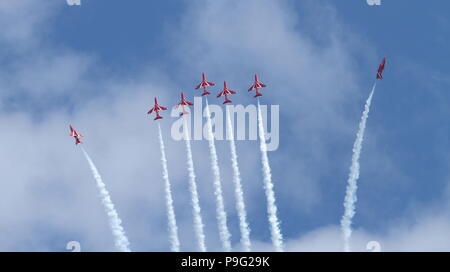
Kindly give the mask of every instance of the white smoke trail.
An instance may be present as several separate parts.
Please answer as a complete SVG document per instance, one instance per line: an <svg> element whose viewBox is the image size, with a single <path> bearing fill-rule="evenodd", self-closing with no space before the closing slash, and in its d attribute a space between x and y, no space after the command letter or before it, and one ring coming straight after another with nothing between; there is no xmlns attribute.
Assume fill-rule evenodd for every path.
<svg viewBox="0 0 450 272"><path fill-rule="evenodd" d="M213 173L214 178L213 183L214 188L214 192L216 199L216 208L217 218L219 230L219 234L223 249L227 252L231 251L231 246L230 239L231 235L228 229L227 224L227 217L224 205L224 201L222 191L220 171L218 163L218 159L215 144L214 137L212 129L211 118L208 101L206 98L207 129L208 133L208 142L211 160L211 165Z"/></svg>
<svg viewBox="0 0 450 272"><path fill-rule="evenodd" d="M271 229L271 234L272 242L274 246L276 251L281 252L283 251L283 239L277 214L277 209L275 197L273 189L274 186L272 182L271 174L271 170L267 153L267 149L264 129L263 124L262 117L259 100L258 101L258 125L260 144L261 156L263 169L263 173L264 187L267 200L268 219L270 223Z"/></svg>
<svg viewBox="0 0 450 272"><path fill-rule="evenodd" d="M118 250L125 252L130 252L129 243L128 239L122 226L121 225L121 220L118 215L117 211L115 209L109 194L103 181L96 167L91 159L82 146L81 148L90 166L92 173L97 184L104 207L109 219L109 223L113 234L115 239L115 245Z"/></svg>
<svg viewBox="0 0 450 272"><path fill-rule="evenodd" d="M169 236L171 247L172 252L180 252L180 244L178 236L178 229L174 209L173 204L173 200L171 190L171 186L168 173L167 162L165 152L165 148L161 130L160 123L158 123L159 140L160 144L161 155L161 159L163 170L163 177L165 185L165 195L166 201L168 222L169 232Z"/></svg>
<svg viewBox="0 0 450 272"><path fill-rule="evenodd" d="M189 135L188 134L188 128L186 119L183 115L184 123L184 129L183 127L187 154L187 163L189 175L189 186L191 194L191 199L193 211L194 223L194 228L197 239L199 250L203 252L206 252L204 228L201 215L201 210L199 202L194 165L193 161Z"/></svg>
<svg viewBox="0 0 450 272"><path fill-rule="evenodd" d="M348 184L346 190L346 194L344 202L345 211L343 216L341 220L341 226L343 234L344 242L344 251L349 252L350 250L350 239L352 231L351 226L353 217L355 214L355 204L357 200L356 191L357 193L357 181L359 177L360 169L359 160L361 152L365 129L370 109L371 101L375 90L376 84L375 82L369 97L366 102L364 111L363 112L354 144L353 149L352 161L348 180Z"/></svg>
<svg viewBox="0 0 450 272"><path fill-rule="evenodd" d="M229 114L228 107L226 111L227 115L227 129L228 137L230 141L231 159L233 172L233 180L235 191L236 204L236 208L238 213L240 223L241 241L242 247L243 245L243 250L247 252L251 251L250 230L247 220L247 216L245 204L244 199L244 195L240 175L239 165L238 165L236 148L234 138L233 128L231 122Z"/></svg>

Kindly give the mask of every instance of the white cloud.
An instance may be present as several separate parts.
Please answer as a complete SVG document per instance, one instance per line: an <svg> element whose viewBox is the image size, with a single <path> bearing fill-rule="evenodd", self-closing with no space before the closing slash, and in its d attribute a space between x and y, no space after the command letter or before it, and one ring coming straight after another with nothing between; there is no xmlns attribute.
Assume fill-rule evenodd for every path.
<svg viewBox="0 0 450 272"><path fill-rule="evenodd" d="M3 31L0 35L0 43L6 43L12 47L8 48L12 51L29 48L37 43L43 34L47 33L49 26L45 23L52 17L50 17L56 10L57 6L54 1L35 1L31 0L9 1L1 1L0 6L0 27Z"/></svg>
<svg viewBox="0 0 450 272"><path fill-rule="evenodd" d="M403 222L397 225L391 225L386 233L381 234L368 232L361 229L356 229L352 236L351 251L368 251L367 244L371 241L377 241L381 247L381 251L393 252L400 251L449 251L450 234L449 230L450 224L450 218L444 213L423 214L416 222ZM339 226L327 226L310 232L297 239L291 239L286 246L287 250L292 251L342 251L342 235Z"/></svg>

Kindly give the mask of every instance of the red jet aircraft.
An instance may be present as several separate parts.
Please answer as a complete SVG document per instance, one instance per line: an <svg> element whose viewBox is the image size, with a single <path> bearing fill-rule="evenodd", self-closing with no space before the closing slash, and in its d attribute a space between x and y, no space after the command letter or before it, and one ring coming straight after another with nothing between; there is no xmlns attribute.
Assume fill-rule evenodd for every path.
<svg viewBox="0 0 450 272"><path fill-rule="evenodd" d="M150 111L146 114L151 114L152 112L156 112L156 117L153 119L156 120L164 118L159 115L159 111L163 110L167 110L167 108L159 105L158 104L157 98L155 96L154 101L155 104L154 107L150 109Z"/></svg>
<svg viewBox="0 0 450 272"><path fill-rule="evenodd" d="M202 96L208 95L211 93L207 91L206 87L211 86L215 86L215 84L211 82L209 82L207 81L205 73L202 73L202 82L195 88L196 90L200 88L201 87L203 87L204 91L202 94Z"/></svg>
<svg viewBox="0 0 450 272"><path fill-rule="evenodd" d="M231 94L236 94L236 92L227 88L227 84L225 80L224 82L224 87L223 91L220 92L217 96L217 98L223 96L225 96L225 102L224 100L223 104L231 103L233 101L229 100L228 95Z"/></svg>
<svg viewBox="0 0 450 272"><path fill-rule="evenodd" d="M254 88L256 91L256 95L254 96L255 98L263 95L259 92L259 88L267 87L266 86L266 85L260 82L259 81L258 75L256 73L255 75L255 81L253 85L248 89L248 91L252 91Z"/></svg>
<svg viewBox="0 0 450 272"><path fill-rule="evenodd" d="M175 108L178 108L180 105L182 108L182 113L181 111L180 116L186 114L188 114L187 110L186 112L185 110L185 106L191 106L194 104L190 102L185 100L184 94L185 93L181 92L181 102L176 105Z"/></svg>
<svg viewBox="0 0 450 272"><path fill-rule="evenodd" d="M381 80L382 78L383 80L383 76L382 74L385 67L386 61L386 57L384 57L380 65L379 66L377 74L377 77L376 78Z"/></svg>
<svg viewBox="0 0 450 272"><path fill-rule="evenodd" d="M79 133L70 125L70 131L71 131L69 135L70 136L75 138L75 144L77 145L82 143L79 138L84 137L83 135Z"/></svg>

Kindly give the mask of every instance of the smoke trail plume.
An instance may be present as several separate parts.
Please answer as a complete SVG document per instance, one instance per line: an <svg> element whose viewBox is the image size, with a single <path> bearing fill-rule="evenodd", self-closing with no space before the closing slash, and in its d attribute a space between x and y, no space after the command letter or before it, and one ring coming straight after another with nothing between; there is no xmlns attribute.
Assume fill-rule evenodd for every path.
<svg viewBox="0 0 450 272"><path fill-rule="evenodd" d="M103 181L96 167L91 159L85 150L81 147L84 155L90 166L93 175L96 181L104 207L109 219L109 223L113 234L115 239L115 245L118 250L125 252L130 252L129 243L128 239L122 226L121 225L121 220L118 215L117 211L115 209L109 194Z"/></svg>
<svg viewBox="0 0 450 272"><path fill-rule="evenodd" d="M159 122L158 125L159 139L161 154L161 159L163 171L163 177L165 185L165 195L166 201L168 222L169 232L169 236L171 247L172 252L180 252L180 244L178 236L178 229L174 209L173 204L173 200L171 190L171 186L168 173L167 162L165 152L164 142L162 136L161 128Z"/></svg>
<svg viewBox="0 0 450 272"><path fill-rule="evenodd" d="M216 199L216 208L217 218L219 230L219 234L223 249L228 252L231 251L231 246L230 239L231 235L228 229L227 224L227 217L224 205L224 201L222 193L221 179L220 172L213 133L212 128L210 112L208 102L206 98L206 108L207 120L208 142L211 160L211 165L213 173L214 178L213 183L214 188L214 192Z"/></svg>
<svg viewBox="0 0 450 272"><path fill-rule="evenodd" d="M350 239L352 231L351 226L353 218L355 214L355 204L357 200L356 191L357 193L357 181L359 177L360 169L359 160L361 152L365 129L369 113L372 98L375 90L376 84L374 84L371 92L366 102L364 110L359 125L359 129L357 133L355 143L354 141L352 160L348 181L344 203L345 210L343 216L341 220L341 226L343 234L344 242L344 251L349 252L350 250Z"/></svg>
<svg viewBox="0 0 450 272"><path fill-rule="evenodd" d="M276 251L281 252L283 251L283 239L277 214L277 209L275 197L273 189L274 186L272 182L271 174L271 170L267 153L267 149L264 129L263 124L262 117L259 100L258 101L258 126L260 143L261 157L263 169L263 173L264 187L267 200L267 204L268 218L271 228L271 234L272 242L274 246Z"/></svg>
<svg viewBox="0 0 450 272"><path fill-rule="evenodd" d="M233 173L233 181L235 190L236 206L237 212L239 217L240 225L241 239L241 243L243 247L243 250L247 252L251 251L250 230L247 220L247 215L245 206L243 189L241 183L240 172L238 163L237 158L236 146L235 145L233 129L230 118L228 108L227 109L227 131L230 141L231 158Z"/></svg>
<svg viewBox="0 0 450 272"><path fill-rule="evenodd" d="M201 210L199 202L194 165L193 161L189 135L188 134L188 128L187 121L183 115L184 121L184 128L183 128L186 147L187 157L187 163L189 175L189 187L191 194L191 199L193 211L194 223L194 228L197 239L199 250L203 252L206 252L204 228L201 215Z"/></svg>

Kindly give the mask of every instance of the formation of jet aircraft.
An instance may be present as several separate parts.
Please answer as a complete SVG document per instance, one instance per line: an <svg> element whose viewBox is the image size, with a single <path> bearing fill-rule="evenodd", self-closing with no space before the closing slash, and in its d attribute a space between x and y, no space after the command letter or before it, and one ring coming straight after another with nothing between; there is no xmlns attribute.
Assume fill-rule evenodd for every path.
<svg viewBox="0 0 450 272"><path fill-rule="evenodd" d="M205 73L202 73L202 81L194 88L197 90L203 87L203 92L201 95L203 96L211 94L206 87L216 86L213 82L208 82ZM248 90L249 91L256 90L255 98L262 96L260 89L266 87L266 84L260 82L257 74L255 74L253 83ZM156 113L155 121L164 118L160 115L160 111L164 111L168 108L159 105L158 101L156 96L154 99L154 106L146 113L149 114ZM229 99L229 95L236 94L236 91L232 90L227 87L227 83L228 82L224 81L224 86L223 90L218 93L217 98L224 96L225 100L224 100L223 104L231 103L233 102ZM188 113L185 108L187 106L191 106L194 104L188 101L187 101L185 97L183 92L181 92L181 99L180 103L176 104L175 108L181 107L182 109L180 116ZM79 133L70 125L70 133L69 135L75 139L75 144L77 145L83 143L80 139L83 135ZM386 57L384 57L381 62L378 68L377 72L376 79L380 80L383 79L383 73L386 63Z"/></svg>

